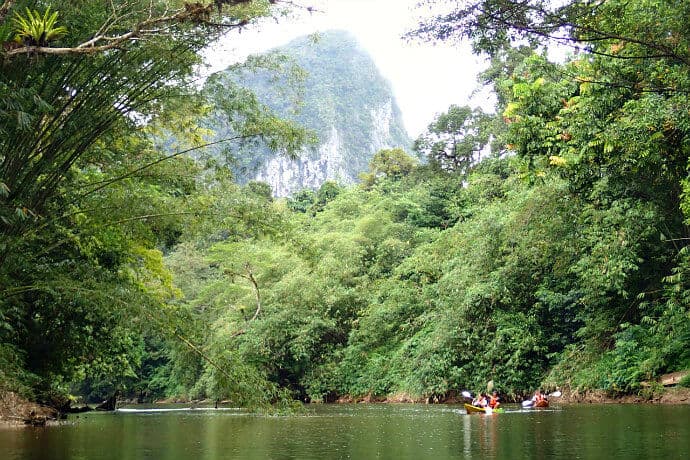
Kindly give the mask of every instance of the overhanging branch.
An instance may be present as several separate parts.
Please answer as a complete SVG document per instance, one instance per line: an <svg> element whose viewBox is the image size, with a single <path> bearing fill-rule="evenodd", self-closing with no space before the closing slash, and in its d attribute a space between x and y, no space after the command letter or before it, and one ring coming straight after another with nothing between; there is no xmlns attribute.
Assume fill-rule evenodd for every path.
<svg viewBox="0 0 690 460"><path fill-rule="evenodd" d="M232 277L238 276L249 281L252 285L255 294L256 308L252 317L248 319L245 318L245 324L249 324L257 319L261 311L261 298L258 283L253 274L251 265L248 262L244 264L245 274L227 270L223 273ZM236 337L245 333L246 330L243 328L231 334L231 337Z"/></svg>
<svg viewBox="0 0 690 460"><path fill-rule="evenodd" d="M31 46L20 46L6 50L3 54L0 47L0 55L7 59L21 55L31 54L50 55L80 55L95 54L114 49L118 49L128 43L148 38L166 36L176 26L184 24L191 24L211 29L236 29L241 28L249 24L248 19L239 19L229 22L223 22L221 15L221 10L224 5L234 6L244 3L249 3L254 0L214 0L206 5L199 2L193 3L185 3L183 7L176 10L168 11L156 16L153 12L153 2L149 8L147 18L127 27L117 23L132 14L131 10L121 15L115 9L110 16L99 28L92 38L71 47ZM303 9L312 12L317 10L310 6L304 6L289 0L271 0L270 4L285 4L292 8ZM15 0L5 0L0 8L0 22L4 22L11 9L15 4ZM211 20L211 14L215 6L218 8L219 20ZM124 31L118 34L108 34L109 30L115 29L119 25Z"/></svg>
<svg viewBox="0 0 690 460"><path fill-rule="evenodd" d="M169 15L149 18L135 24L130 31L116 35L108 35L104 33L97 34L92 38L73 47L24 46L9 50L5 54L7 58L23 54L66 55L77 55L94 54L121 47L126 43L141 39L167 35L166 31L157 27L166 25L173 26L177 24L190 23L204 24L217 27L221 25L220 23L212 23L199 14L197 9L182 8ZM243 20L235 23L221 24L226 28L237 28L246 25L247 21ZM103 26L100 30L104 30L110 27Z"/></svg>

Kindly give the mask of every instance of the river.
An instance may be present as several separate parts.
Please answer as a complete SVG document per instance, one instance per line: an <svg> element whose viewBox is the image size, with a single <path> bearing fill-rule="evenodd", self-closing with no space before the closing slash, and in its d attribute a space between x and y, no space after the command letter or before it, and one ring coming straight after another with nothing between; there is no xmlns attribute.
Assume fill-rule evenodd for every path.
<svg viewBox="0 0 690 460"><path fill-rule="evenodd" d="M508 406L506 413L491 415L466 415L461 406L396 404L309 405L305 414L293 416L260 416L233 409L206 409L96 413L73 416L68 423L55 427L0 430L0 460L156 459L165 460L199 459L459 459L469 458L520 459L685 459L690 458L690 406L624 405L577 405L530 411Z"/></svg>

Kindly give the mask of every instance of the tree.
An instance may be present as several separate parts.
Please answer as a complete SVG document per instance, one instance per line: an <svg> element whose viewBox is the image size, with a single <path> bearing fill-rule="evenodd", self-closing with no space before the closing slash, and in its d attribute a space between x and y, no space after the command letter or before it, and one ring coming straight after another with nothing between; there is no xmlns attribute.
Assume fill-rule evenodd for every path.
<svg viewBox="0 0 690 460"><path fill-rule="evenodd" d="M377 180L382 179L399 180L409 174L417 164L417 160L409 155L403 150L399 148L393 149L384 149L377 152L372 158L369 163L369 172L360 174L364 184L368 187L372 186Z"/></svg>
<svg viewBox="0 0 690 460"><path fill-rule="evenodd" d="M112 138L102 138L101 155L119 158L119 164L103 162L98 169L77 162L71 172L70 181L61 185L59 197L53 199L47 207L45 216L21 236L2 240L12 244L13 251L6 254L0 274L2 325L0 341L15 348L27 376L22 380L28 394L47 402L58 403L71 384L85 379L123 382L134 377L142 358L143 336L160 327L165 321L159 306L176 295L160 253L155 247L164 247L178 238L186 211L179 203L194 187L193 179L179 174L183 170L190 172L196 168L189 161L181 158L150 167L146 175L130 176L100 188L92 187L94 182L103 184L129 167L129 161L139 162L161 157L151 147L151 141L119 131Z"/></svg>
<svg viewBox="0 0 690 460"><path fill-rule="evenodd" d="M176 244L194 216L214 210L207 199L198 195L206 177L193 160L182 156L190 147L171 152L154 145L153 128L182 135L186 125L164 113L187 102L181 113L201 112L202 101L189 79L199 58L197 52L222 31L270 12L272 1L242 1L187 5L182 2L81 2L77 9L72 2L51 2L51 14L46 10L24 15L28 2L5 0L0 7L0 37L2 41L0 83L0 310L0 361L25 369L19 380L9 379L13 388L23 388L30 396L46 401L64 396L70 384L84 379L129 382L145 357L144 337L151 332L175 337L194 349L194 344L175 331L175 315L162 307L179 295L162 263L162 251ZM44 32L18 31L25 26L42 26ZM265 189L256 187L255 200L265 200ZM191 149L203 146L206 142L197 138ZM241 208L232 216L242 220ZM200 16L202 7L210 16ZM20 44L13 40L20 33Z"/></svg>
<svg viewBox="0 0 690 460"><path fill-rule="evenodd" d="M490 136L486 126L491 118L477 108L473 109L467 106L461 107L452 104L446 113L441 114L428 126L426 131L414 143L414 150L439 166L443 170L455 172L466 177L470 173L472 166L479 162L482 150L487 146Z"/></svg>
<svg viewBox="0 0 690 460"><path fill-rule="evenodd" d="M578 49L616 59L668 60L686 65L690 64L687 42L689 36L682 20L690 11L684 2L659 2L652 0L636 0L632 2L619 0L595 1L572 0L565 2L553 2L546 0L464 0L453 3L448 12L434 17L422 23L411 35L430 40L456 40L464 37L472 39L476 51L492 54L513 43L526 39L535 45L543 44L545 40L574 47ZM425 0L421 4L449 4L444 0Z"/></svg>
<svg viewBox="0 0 690 460"><path fill-rule="evenodd" d="M316 195L314 191L310 189L303 189L293 194L288 200L288 207L292 210L296 212L305 213L312 207L316 200Z"/></svg>
<svg viewBox="0 0 690 460"><path fill-rule="evenodd" d="M330 180L324 182L316 193L315 197L315 201L313 207L313 211L316 212L322 211L329 202L333 200L341 193L343 188L335 181Z"/></svg>

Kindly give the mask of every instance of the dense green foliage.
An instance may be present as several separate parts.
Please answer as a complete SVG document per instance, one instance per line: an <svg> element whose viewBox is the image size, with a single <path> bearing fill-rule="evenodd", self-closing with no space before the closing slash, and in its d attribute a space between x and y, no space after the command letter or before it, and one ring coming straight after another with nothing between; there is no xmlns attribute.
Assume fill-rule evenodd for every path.
<svg viewBox="0 0 690 460"><path fill-rule="evenodd" d="M45 5L30 1L3 1L0 16L0 268L0 390L14 389L36 399L62 405L69 390L83 384L100 397L112 389L131 389L147 368L156 367L161 340L173 337L183 338L174 325L179 321L170 302L180 294L163 262L163 252L179 242L182 234L224 216L242 212L238 203L222 202L221 190L234 187L222 172L206 171L182 153L203 142L203 133L194 122L205 110L192 83L194 66L199 63L198 51L222 30L207 23L220 20L226 27L268 13L268 1L242 2L227 6L208 4L214 15L195 16L180 2L148 2L50 1L51 14ZM161 132L173 132L180 141L173 153L160 151L152 142ZM54 32L30 41L22 29L41 21ZM99 33L118 46L100 48ZM23 22L19 20L28 7L33 13ZM31 47L21 54L12 54L26 44ZM247 113L255 109L244 103ZM251 224L239 217L243 227Z"/></svg>
<svg viewBox="0 0 690 460"><path fill-rule="evenodd" d="M551 63L537 49L511 46L511 38L557 33L566 20L577 21L578 1L560 11L561 16L545 15L552 29L541 23L518 30L495 18L496 8L507 17L522 5L541 12L538 2L475 2L477 17L462 10L425 25L421 33L441 39L462 35L476 38L477 50L490 54L493 63L482 78L498 93L497 117L455 106L437 118L414 145L431 160L428 166L417 166L394 151L382 151L372 161L361 186L342 190L323 207L312 192L301 192L289 200L283 234L250 242L216 245L206 257L217 265L247 263L253 267L264 299L260 316L240 327L251 290L223 287L228 318L220 322L243 330L231 339L244 360L264 370L266 379L292 390L296 396L327 400L339 395L376 396L405 393L415 397L447 396L468 388L483 389L490 380L505 393L518 395L537 385L562 386L577 390L602 389L615 393L636 391L641 381L690 366L690 323L687 300L687 202L685 196L688 154L688 67L681 54L685 38L673 21L684 9L679 3L667 23L641 21L640 16L651 7L651 2L636 2L636 8L616 9L615 2L606 2L572 29L571 43L587 43L588 53L573 56L562 64ZM645 29L667 27L675 53L649 53L672 46ZM490 142L492 153L480 160L478 153ZM581 31L598 33L591 44ZM206 339L213 344L219 337L210 331ZM208 290L220 289L219 281L213 281Z"/></svg>
<svg viewBox="0 0 690 460"><path fill-rule="evenodd" d="M279 152L296 152L307 132L276 117L242 86L213 78L206 89L219 97L213 107L184 84L201 42L184 34L110 56L17 56L3 63L0 102L0 262L0 385L47 399L71 390L102 395L117 389L142 395L226 398L247 406L285 405L289 399L331 400L339 396L380 397L394 394L443 399L466 389L483 390L489 381L504 394L518 397L538 385L624 394L639 391L641 381L690 367L690 256L688 160L690 156L688 32L678 21L686 16L687 2L632 1L572 2L555 9L540 1L484 0L458 3L459 10L421 26L421 35L438 39L467 36L492 60L482 79L495 90L498 102L496 116L456 105L437 117L416 143L415 155L396 149L378 151L358 185L345 187L333 182L275 201L265 183L234 184L227 170L199 155L178 154L215 134L197 125L208 113L224 117L239 139L261 137ZM542 49L510 40L556 34L585 49L562 63L549 62ZM78 16L60 15L69 32L58 39L79 41ZM251 152L255 144L247 143L228 149L229 155ZM175 145L157 146L158 139L175 139ZM418 164L416 154L425 154L429 162ZM171 58L163 62L151 58L162 53ZM323 117L337 117L337 106ZM278 58L267 67L285 64Z"/></svg>

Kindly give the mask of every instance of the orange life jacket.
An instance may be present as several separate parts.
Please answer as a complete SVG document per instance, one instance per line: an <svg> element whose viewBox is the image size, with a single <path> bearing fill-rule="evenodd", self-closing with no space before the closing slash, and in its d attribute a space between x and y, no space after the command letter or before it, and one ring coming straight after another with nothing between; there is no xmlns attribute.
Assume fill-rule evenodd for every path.
<svg viewBox="0 0 690 460"><path fill-rule="evenodd" d="M490 398L489 405L491 408L495 408L498 404L499 398L497 397L491 396Z"/></svg>

